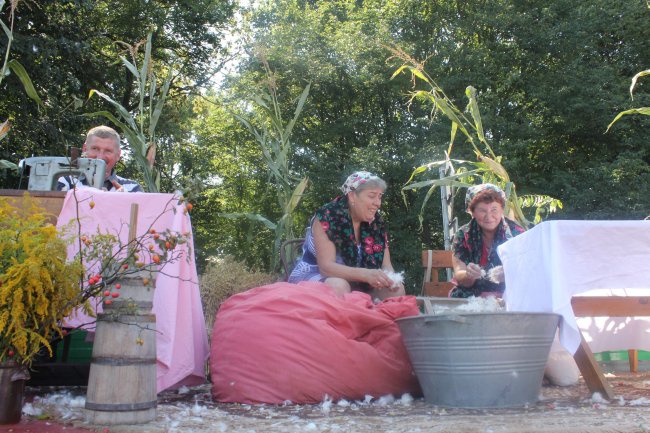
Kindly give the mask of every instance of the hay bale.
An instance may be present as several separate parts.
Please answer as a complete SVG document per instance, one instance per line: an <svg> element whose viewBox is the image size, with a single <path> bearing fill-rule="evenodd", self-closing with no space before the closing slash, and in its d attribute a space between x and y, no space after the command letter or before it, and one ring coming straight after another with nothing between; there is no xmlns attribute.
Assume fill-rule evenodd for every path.
<svg viewBox="0 0 650 433"><path fill-rule="evenodd" d="M275 282L279 280L278 276L274 274L270 274L249 269L244 263L239 262L231 256L225 256L225 257L214 260L207 268L200 278L200 290L206 323L206 327L210 337L216 314L221 303L231 296L255 287L261 286Z"/></svg>

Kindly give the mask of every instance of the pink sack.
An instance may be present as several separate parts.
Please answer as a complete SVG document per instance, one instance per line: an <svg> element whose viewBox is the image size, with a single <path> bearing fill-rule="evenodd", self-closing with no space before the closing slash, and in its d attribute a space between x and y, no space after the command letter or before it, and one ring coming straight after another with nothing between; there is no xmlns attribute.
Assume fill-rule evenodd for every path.
<svg viewBox="0 0 650 433"><path fill-rule="evenodd" d="M319 403L327 396L336 401L343 398L353 400L362 399L367 395L378 397L389 394L419 393L419 385L411 366L395 319L419 314L415 298L411 296L392 298L377 305L373 304L369 295L359 292L354 292L342 298L337 297L329 286L317 282L285 283L281 282L253 289L231 297L220 307L213 330L210 360L213 398L222 402L259 403Z"/></svg>

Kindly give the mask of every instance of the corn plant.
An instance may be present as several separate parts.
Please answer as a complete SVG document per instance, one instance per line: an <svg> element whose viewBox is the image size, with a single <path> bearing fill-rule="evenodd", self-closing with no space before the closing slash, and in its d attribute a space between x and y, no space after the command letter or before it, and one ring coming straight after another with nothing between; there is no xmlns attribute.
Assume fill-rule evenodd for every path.
<svg viewBox="0 0 650 433"><path fill-rule="evenodd" d="M546 195L534 195L518 196L515 185L502 164L503 157L495 154L485 135L479 108L476 88L468 86L465 93L468 100L465 110L460 110L426 71L423 64L414 59L398 47L387 47L392 53L391 59L398 59L402 61L402 65L396 69L391 78L394 78L402 73L409 73L413 83L422 82L427 86L427 90L412 90L409 103L419 101L433 106L432 116L441 113L451 122L451 131L449 144L445 153L445 159L428 163L416 168L402 190L402 194L406 203L406 191L428 188L426 195L419 214L420 223L422 223L425 207L436 188L446 186L463 188L478 183L493 183L501 186L506 194L506 207L505 212L526 228L540 221L544 212L553 212L562 207L561 201ZM478 161L450 159L458 132L462 134L472 147ZM434 171L437 176L439 167L453 167L451 175L415 182L416 177L426 172ZM522 209L528 207L535 208L535 217L533 223L525 217Z"/></svg>
<svg viewBox="0 0 650 433"><path fill-rule="evenodd" d="M650 115L650 107L642 107L630 109L620 112L608 126L606 132L608 132L613 125L615 123L621 118L626 115L638 114L645 115ZM633 78L630 88L630 96L633 101L633 91L636 86L638 79L644 76L650 75L650 69L637 73Z"/></svg>
<svg viewBox="0 0 650 433"><path fill-rule="evenodd" d="M173 69L170 69L157 98L156 95L158 91L156 77L153 71L153 61L151 57L152 45L152 33L149 33L146 40L143 60L139 69L137 56L141 43L132 46L122 42L128 49L131 58L130 62L125 56L120 56L120 60L134 77L138 91L138 107L135 114L132 113L111 97L95 89L90 91L89 99L95 95L110 103L117 112L117 116L109 111L101 111L84 114L89 117L101 116L107 118L121 130L125 136L137 164L142 170L146 188L150 192L160 192L160 173L154 166L157 149L155 131L162 112L172 79Z"/></svg>
<svg viewBox="0 0 650 433"><path fill-rule="evenodd" d="M11 46L13 42L13 27L15 11L20 0L12 0L10 3L9 18L9 27L0 19L0 24L7 39L5 53L0 71L0 85L10 70L19 78L28 96L36 102L40 106L42 106L42 102L31 80L24 67L15 59L10 59ZM7 135L10 129L10 123L7 118L0 126L0 142ZM0 160L0 169L7 169L18 170L18 166L10 161ZM4 9L5 4L5 0L0 0L0 11Z"/></svg>
<svg viewBox="0 0 650 433"><path fill-rule="evenodd" d="M260 146L264 158L276 187L278 203L283 215L277 222L273 222L266 217L253 213L225 213L220 215L230 218L237 218L244 217L261 223L275 232L275 238L273 252L271 260L271 269L275 272L279 267L279 253L281 244L284 239L294 239L295 235L293 227L293 214L301 199L308 184L308 178L304 177L296 184L293 176L290 171L289 162L291 155L291 137L293 129L302 111L310 90L309 83L304 89L296 106L293 117L286 125L282 119L281 110L276 91L276 80L267 62L263 59L263 63L268 77L267 84L268 92L264 91L254 97L253 101L256 107L257 118L235 115L238 120L251 132Z"/></svg>

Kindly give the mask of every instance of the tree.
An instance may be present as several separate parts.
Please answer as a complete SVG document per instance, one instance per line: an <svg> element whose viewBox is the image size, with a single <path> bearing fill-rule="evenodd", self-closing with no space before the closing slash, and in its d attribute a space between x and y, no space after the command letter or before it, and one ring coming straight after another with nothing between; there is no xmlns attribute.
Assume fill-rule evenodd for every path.
<svg viewBox="0 0 650 433"><path fill-rule="evenodd" d="M121 104L129 109L137 105L131 75L117 62L119 54L127 54L119 41L132 45L144 40L148 32L153 29L154 57L164 62L168 51L180 60L170 93L172 98L194 92L211 78L227 54L222 42L223 34L229 25L233 12L233 3L229 1L194 0L154 1L123 0L116 6L115 2L87 0L62 0L54 2L22 2L19 7L15 29L14 54L34 79L35 85L45 101L45 109L39 110L27 103L24 95L13 81L5 81L3 91L4 97L0 104L0 112L11 118L15 126L14 133L3 149L3 158L14 160L33 155L64 155L70 146L80 146L83 141L83 133L97 122L79 117L84 111L94 111L100 107L94 103L84 107L84 101L92 88L116 97Z"/></svg>

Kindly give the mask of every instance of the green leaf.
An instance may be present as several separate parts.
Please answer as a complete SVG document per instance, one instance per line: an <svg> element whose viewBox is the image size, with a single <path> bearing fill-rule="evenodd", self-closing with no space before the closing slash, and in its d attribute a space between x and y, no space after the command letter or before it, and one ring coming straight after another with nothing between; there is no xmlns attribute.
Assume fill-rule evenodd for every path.
<svg viewBox="0 0 650 433"><path fill-rule="evenodd" d="M39 106L43 105L41 100L27 72L23 66L17 61L17 60L13 59L8 62L8 66L16 75L22 83L28 96L36 102Z"/></svg>
<svg viewBox="0 0 650 433"><path fill-rule="evenodd" d="M287 125L284 131L284 136L287 140L291 133L293 128L295 124L303 109L303 107L308 96L310 89L310 84L307 84L300 97L297 105L295 110L293 119Z"/></svg>
<svg viewBox="0 0 650 433"><path fill-rule="evenodd" d="M16 164L6 160L0 160L0 169L9 169L13 170L18 171L18 165L16 165Z"/></svg>
<svg viewBox="0 0 650 433"><path fill-rule="evenodd" d="M428 79L421 71L414 67L408 66L409 71L415 76L419 78L423 81L427 83L431 83L430 82Z"/></svg>
<svg viewBox="0 0 650 433"><path fill-rule="evenodd" d="M508 173L502 165L496 161L488 157L482 155L478 157L486 165L488 169L500 178L505 182L510 182L510 179Z"/></svg>
<svg viewBox="0 0 650 433"><path fill-rule="evenodd" d="M632 100L633 98L633 91L637 81L640 78L647 75L650 75L650 68L649 70L645 70L636 74L633 78L631 83L630 90L629 89L630 93Z"/></svg>
<svg viewBox="0 0 650 433"><path fill-rule="evenodd" d="M119 56L123 63L127 68L134 76L136 80L140 80L140 75L137 69L137 67L123 56Z"/></svg>
<svg viewBox="0 0 650 433"><path fill-rule="evenodd" d="M308 184L308 177L304 177L299 183L293 191L290 199L287 206L284 210L285 214L290 215L294 211L302 197L306 188Z"/></svg>
<svg viewBox="0 0 650 433"><path fill-rule="evenodd" d="M408 67L407 65L403 65L397 69L392 75L390 78L391 80L395 78L398 75L402 73L402 71Z"/></svg>
<svg viewBox="0 0 650 433"><path fill-rule="evenodd" d="M156 127L162 112L167 95L171 84L173 72L171 69L169 74L162 87L161 94L156 103L156 105L149 122L149 127L148 131L150 137L153 137L154 133Z"/></svg>
<svg viewBox="0 0 650 433"><path fill-rule="evenodd" d="M117 102L107 95L95 89L92 89L89 94L88 100L95 94L107 101L117 109L118 113L123 120L134 130L138 129L135 121L133 117L126 108L124 108L121 104Z"/></svg>
<svg viewBox="0 0 650 433"><path fill-rule="evenodd" d="M639 114L646 115L650 115L650 107L643 107L641 108L637 108L624 111L619 113L614 119L608 126L606 130L606 134L608 132L613 125L615 123L621 118L626 115Z"/></svg>
<svg viewBox="0 0 650 433"><path fill-rule="evenodd" d="M0 20L0 27L1 25L4 32L8 39L8 41L10 44L13 39L13 35L11 31L6 25L3 21ZM0 7L1 9L1 5Z"/></svg>
<svg viewBox="0 0 650 433"><path fill-rule="evenodd" d="M258 214L248 213L220 213L219 216L231 219L244 218L251 219L249 220L260 222L270 229L276 231L276 224L275 224L266 218Z"/></svg>
<svg viewBox="0 0 650 433"><path fill-rule="evenodd" d="M478 137L481 142L486 142L485 138L482 123L482 121L476 95L477 94L476 89L472 86L468 86L466 89L466 95L469 101L467 107L474 121L474 124L476 131Z"/></svg>

